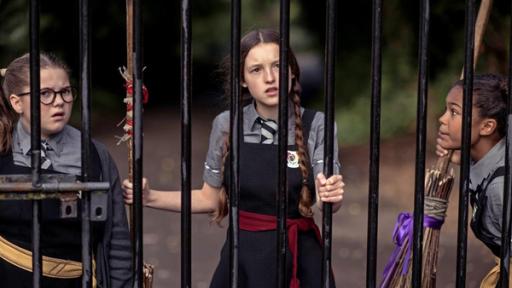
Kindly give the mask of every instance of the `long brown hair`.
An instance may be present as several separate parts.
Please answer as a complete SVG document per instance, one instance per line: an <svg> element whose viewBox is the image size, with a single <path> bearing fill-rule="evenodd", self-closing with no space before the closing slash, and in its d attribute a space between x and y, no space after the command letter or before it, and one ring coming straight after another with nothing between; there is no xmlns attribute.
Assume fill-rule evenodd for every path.
<svg viewBox="0 0 512 288"><path fill-rule="evenodd" d="M11 148L12 142L12 133L14 125L18 118L18 116L12 108L10 104L9 97L10 95L23 93L23 89L30 86L30 76L29 72L30 68L30 58L28 53L15 59L8 65L6 69L2 69L0 73L3 79L0 91L0 153L5 152ZM69 76L69 69L67 65L52 54L40 53L40 69L57 68L64 70Z"/></svg>
<svg viewBox="0 0 512 288"><path fill-rule="evenodd" d="M304 140L300 99L301 87L299 82L300 76L300 69L296 58L292 50L289 48L288 57L289 66L293 77L289 97L293 104L293 109L295 117L295 141L299 158L299 165L303 180L299 203L299 212L305 217L312 217L313 213L311 208L312 204L312 200L307 181L310 173L309 168L309 158ZM273 43L279 46L279 33L270 29L257 29L249 32L241 39L240 50L240 70L243 71L245 62L246 57L252 48L263 43ZM213 221L218 223L227 215L228 209L227 202L228 198L224 185L221 190L221 194L219 198L219 204L216 210L213 214ZM221 64L221 71L223 71L225 96L229 98L231 94L230 71L230 58L226 57ZM250 101L252 98L247 87L242 87L242 97L243 101ZM224 153L224 163L229 149L228 142L226 138ZM243 82L243 72L241 74Z"/></svg>

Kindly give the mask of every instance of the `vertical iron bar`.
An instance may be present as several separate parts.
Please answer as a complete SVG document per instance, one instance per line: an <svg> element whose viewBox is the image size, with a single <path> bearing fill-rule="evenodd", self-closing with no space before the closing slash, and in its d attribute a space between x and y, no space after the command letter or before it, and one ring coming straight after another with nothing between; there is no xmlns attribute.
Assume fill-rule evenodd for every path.
<svg viewBox="0 0 512 288"><path fill-rule="evenodd" d="M325 121L324 125L325 129L324 164L324 175L328 178L333 175L333 167L334 135L335 91L335 64L336 42L336 5L337 0L328 0L326 3L326 34L325 57L325 65L324 88L326 92L325 101ZM322 267L322 287L326 288L330 287L332 243L332 203L323 203L323 207L322 236L323 240Z"/></svg>
<svg viewBox="0 0 512 288"><path fill-rule="evenodd" d="M32 260L33 270L33 287L37 288L41 286L42 260L42 256L40 250L41 213L41 200L32 200L32 213L33 211L32 220L32 250L33 256Z"/></svg>
<svg viewBox="0 0 512 288"><path fill-rule="evenodd" d="M381 108L381 84L382 68L381 70L382 50L381 44L382 38L382 0L373 0L372 15L372 69L371 88L372 92L371 113L370 157L369 180L368 229L367 240L367 276L366 287L376 287L376 273L377 251L378 216L379 200L379 174L380 152L380 130Z"/></svg>
<svg viewBox="0 0 512 288"><path fill-rule="evenodd" d="M230 187L229 191L230 195L229 232L230 258L230 288L237 288L239 283L239 211L238 207L239 203L239 190L240 186L239 167L240 144L243 139L242 121L243 117L240 84L240 78L241 72L240 61L241 21L241 0L233 0L231 6L231 73L230 77L231 91L230 124L230 147L229 151L230 155Z"/></svg>
<svg viewBox="0 0 512 288"><path fill-rule="evenodd" d="M191 165L191 93L191 84L192 80L191 67L191 33L190 4L189 0L182 0L181 7L181 84L181 158L181 184L182 188L181 201L182 205L181 212L181 288L191 288Z"/></svg>
<svg viewBox="0 0 512 288"><path fill-rule="evenodd" d="M510 158L512 155L511 147L512 149L512 102L510 99L510 92L506 100L507 108L507 127L505 161L505 172L504 199L503 208L502 231L502 235L501 240L502 246L500 258L500 287L509 287L510 259L511 223L511 217L512 198L509 193L512 193L512 186L511 188L512 180L510 170ZM509 38L509 62L508 85L508 92L511 91L512 85L512 58L510 57L512 49L512 38ZM512 29L510 34L512 36Z"/></svg>
<svg viewBox="0 0 512 288"><path fill-rule="evenodd" d="M91 132L90 130L91 124L90 115L91 105L90 86L91 88L90 65L89 16L89 0L79 0L79 25L80 41L79 45L80 61L80 76L81 106L81 159L82 181L87 182L89 177L90 171L89 163L90 155ZM82 287L87 288L92 287L92 256L91 252L92 248L92 244L90 240L91 227L90 220L90 193L82 193L81 219L82 257Z"/></svg>
<svg viewBox="0 0 512 288"><path fill-rule="evenodd" d="M458 227L457 244L457 254L456 287L466 287L466 281L467 235L468 212L470 164L471 128L473 83L474 45L475 21L475 0L466 0L465 33L465 59L464 70L463 109L461 154L462 158L460 170L459 195Z"/></svg>
<svg viewBox="0 0 512 288"><path fill-rule="evenodd" d="M30 89L31 93L30 97L31 119L31 152L32 185L36 187L40 185L41 163L41 144L40 107L40 49L39 45L40 11L40 5L38 0L31 0L29 4L30 24L30 53L29 57L30 65ZM41 287L42 263L42 257L40 249L41 211L41 204L40 200L33 200L32 203L32 247L33 287L37 288Z"/></svg>
<svg viewBox="0 0 512 288"><path fill-rule="evenodd" d="M278 137L279 141L278 150L278 173L277 212L277 250L277 287L282 288L286 287L287 279L286 270L287 231L286 229L288 196L287 181L287 164L288 126L288 82L289 72L288 74L289 32L290 0L280 0L280 33L279 88L279 108L278 119L279 131Z"/></svg>
<svg viewBox="0 0 512 288"><path fill-rule="evenodd" d="M421 0L420 14L421 20L420 24L419 59L418 99L417 108L416 146L415 188L414 213L413 249L412 270L412 287L421 287L422 257L423 224L424 204L425 158L426 134L426 126L428 87L428 50L430 10L430 5L429 0Z"/></svg>
<svg viewBox="0 0 512 288"><path fill-rule="evenodd" d="M142 190L143 161L142 154L143 149L142 132L143 123L142 114L142 86L143 84L142 73L142 0L134 0L134 16L133 35L134 51L132 51L134 63L133 77L134 91L133 108L134 106L133 125L134 125L133 134L134 139L132 152L133 158L133 177L134 191L133 220L135 233L134 234L133 249L134 261L133 265L134 269L134 287L143 288L143 231L142 227L143 223Z"/></svg>

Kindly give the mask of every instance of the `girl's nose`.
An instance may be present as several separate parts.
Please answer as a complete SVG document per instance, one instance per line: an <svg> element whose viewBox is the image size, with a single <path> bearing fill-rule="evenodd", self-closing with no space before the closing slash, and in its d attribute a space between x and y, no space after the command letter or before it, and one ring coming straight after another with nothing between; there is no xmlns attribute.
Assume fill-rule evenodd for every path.
<svg viewBox="0 0 512 288"><path fill-rule="evenodd" d="M446 118L448 114L448 110L446 110L438 119L439 124L445 124L446 122Z"/></svg>
<svg viewBox="0 0 512 288"><path fill-rule="evenodd" d="M265 69L265 82L269 83L273 83L275 81L276 77L275 73L273 69Z"/></svg>
<svg viewBox="0 0 512 288"><path fill-rule="evenodd" d="M52 104L55 106L59 106L64 104L66 102L63 99L63 95L60 93L56 93L54 100Z"/></svg>

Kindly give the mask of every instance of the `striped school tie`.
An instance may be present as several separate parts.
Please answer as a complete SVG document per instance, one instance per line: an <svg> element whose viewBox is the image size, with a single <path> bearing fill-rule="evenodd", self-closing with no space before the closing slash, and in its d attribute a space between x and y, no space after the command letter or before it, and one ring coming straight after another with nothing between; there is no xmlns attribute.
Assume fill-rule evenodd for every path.
<svg viewBox="0 0 512 288"><path fill-rule="evenodd" d="M46 140L42 140L41 143L41 168L47 170L45 169L50 169L52 165L51 161L48 157L47 152L52 150L51 146L49 144Z"/></svg>
<svg viewBox="0 0 512 288"><path fill-rule="evenodd" d="M260 117L257 119L261 126L261 138L260 143L265 144L273 144L274 142L274 137L277 131L278 127L277 123L275 121L271 120L265 120Z"/></svg>

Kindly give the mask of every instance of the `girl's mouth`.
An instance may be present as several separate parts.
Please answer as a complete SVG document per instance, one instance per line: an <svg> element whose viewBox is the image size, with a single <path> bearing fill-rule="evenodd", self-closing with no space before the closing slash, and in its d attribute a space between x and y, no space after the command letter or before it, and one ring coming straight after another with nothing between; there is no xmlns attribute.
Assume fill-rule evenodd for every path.
<svg viewBox="0 0 512 288"><path fill-rule="evenodd" d="M437 137L440 139L444 139L449 138L449 134L444 132L439 131Z"/></svg>
<svg viewBox="0 0 512 288"><path fill-rule="evenodd" d="M54 113L51 117L53 119L63 119L65 115L65 113L63 112L56 112L58 113Z"/></svg>
<svg viewBox="0 0 512 288"><path fill-rule="evenodd" d="M273 95L277 95L278 93L278 88L276 87L269 87L271 88L267 88L265 91L266 94Z"/></svg>

